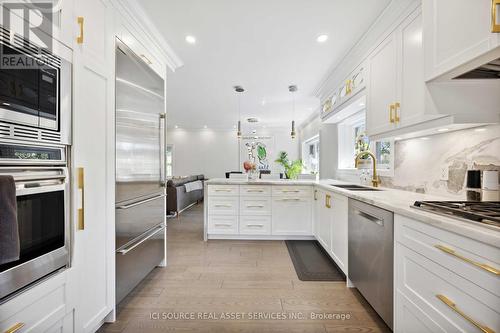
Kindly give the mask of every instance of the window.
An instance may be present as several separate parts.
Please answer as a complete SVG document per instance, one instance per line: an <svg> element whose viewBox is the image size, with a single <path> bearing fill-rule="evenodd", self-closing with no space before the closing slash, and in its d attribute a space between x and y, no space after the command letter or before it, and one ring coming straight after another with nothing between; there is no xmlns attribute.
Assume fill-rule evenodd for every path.
<svg viewBox="0 0 500 333"><path fill-rule="evenodd" d="M315 174L315 175L319 174L319 153L320 155L319 146L319 135L317 135L305 141L302 146L302 159L304 166L303 173L308 174Z"/></svg>
<svg viewBox="0 0 500 333"><path fill-rule="evenodd" d="M166 176L168 177L172 177L173 175L173 145L167 145L166 150Z"/></svg>
<svg viewBox="0 0 500 333"><path fill-rule="evenodd" d="M376 168L383 173L389 174L393 168L393 151L394 143L392 140L386 141L380 141L370 142L369 138L366 134L365 119L365 111L363 110L347 118L338 124L339 162L339 169L355 169L355 158L357 154L363 151L370 150L376 157L378 163Z"/></svg>

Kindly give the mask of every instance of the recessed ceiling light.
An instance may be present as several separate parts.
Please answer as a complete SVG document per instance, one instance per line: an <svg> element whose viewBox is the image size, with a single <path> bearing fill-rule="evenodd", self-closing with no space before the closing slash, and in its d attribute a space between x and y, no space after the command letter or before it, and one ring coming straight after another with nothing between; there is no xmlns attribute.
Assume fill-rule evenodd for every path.
<svg viewBox="0 0 500 333"><path fill-rule="evenodd" d="M441 132L445 132L450 130L447 128L440 128L436 131Z"/></svg>
<svg viewBox="0 0 500 333"><path fill-rule="evenodd" d="M175 125L174 128L176 129L180 126L177 125Z"/></svg>
<svg viewBox="0 0 500 333"><path fill-rule="evenodd" d="M209 127L206 125L204 125L203 128L206 129Z"/></svg>
<svg viewBox="0 0 500 333"><path fill-rule="evenodd" d="M185 41L190 44L194 44L196 43L196 39L195 37L191 35L187 35L185 38Z"/></svg>
<svg viewBox="0 0 500 333"><path fill-rule="evenodd" d="M320 35L319 35L316 40L317 40L318 43L323 43L327 41L328 39L328 35L324 34Z"/></svg>
<svg viewBox="0 0 500 333"><path fill-rule="evenodd" d="M473 131L480 132L486 131L486 128L477 128Z"/></svg>

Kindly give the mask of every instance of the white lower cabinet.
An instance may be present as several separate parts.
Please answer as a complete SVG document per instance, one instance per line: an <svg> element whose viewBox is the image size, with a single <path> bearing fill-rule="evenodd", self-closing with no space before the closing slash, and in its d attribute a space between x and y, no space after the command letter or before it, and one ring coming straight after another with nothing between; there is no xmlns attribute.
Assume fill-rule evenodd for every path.
<svg viewBox="0 0 500 333"><path fill-rule="evenodd" d="M340 194L333 193L330 202L332 214L331 223L331 250L330 252L333 259L346 275L348 274L348 198Z"/></svg>
<svg viewBox="0 0 500 333"><path fill-rule="evenodd" d="M61 272L0 306L0 332L13 332L16 327L20 329L16 331L25 333L30 332L34 333L45 332L73 332L73 312L67 303L68 286L67 285L67 272Z"/></svg>
<svg viewBox="0 0 500 333"><path fill-rule="evenodd" d="M331 252L332 220L332 213L330 204L331 200L331 193L327 192L323 190L318 190L317 195L318 208L317 217L317 228L316 237L319 242L327 252Z"/></svg>
<svg viewBox="0 0 500 333"><path fill-rule="evenodd" d="M500 249L403 217L396 215L395 220L395 332L500 332L500 283L498 274L488 269L490 267L498 272L500 268Z"/></svg>
<svg viewBox="0 0 500 333"><path fill-rule="evenodd" d="M317 240L347 276L348 260L348 233L348 198L342 195L317 188L315 193L314 234Z"/></svg>
<svg viewBox="0 0 500 333"><path fill-rule="evenodd" d="M238 234L238 216L232 215L209 215L208 222L208 232L214 234Z"/></svg>
<svg viewBox="0 0 500 333"><path fill-rule="evenodd" d="M272 197L272 235L301 235L308 236L312 235L312 222L311 218L312 212L312 203L310 197L292 196L286 196L282 197Z"/></svg>
<svg viewBox="0 0 500 333"><path fill-rule="evenodd" d="M219 235L225 238L232 236L251 239L254 235L261 239L266 236L277 238L300 237L304 236L313 237L312 222L312 186L308 185L209 185L208 185L207 235L211 238L215 238Z"/></svg>
<svg viewBox="0 0 500 333"><path fill-rule="evenodd" d="M239 220L239 235L271 235L271 216L241 216Z"/></svg>

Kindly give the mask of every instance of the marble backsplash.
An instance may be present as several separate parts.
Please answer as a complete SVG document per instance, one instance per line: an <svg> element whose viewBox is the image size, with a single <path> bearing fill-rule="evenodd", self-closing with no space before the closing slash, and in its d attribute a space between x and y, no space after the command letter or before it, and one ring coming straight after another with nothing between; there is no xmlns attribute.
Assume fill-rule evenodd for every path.
<svg viewBox="0 0 500 333"><path fill-rule="evenodd" d="M466 173L467 169L500 170L500 125L492 125L483 127L433 135L428 137L397 141L395 145L394 177L381 177L382 186L406 190L435 194L457 199L465 199L465 191ZM442 176L443 172L448 174L447 180Z"/></svg>

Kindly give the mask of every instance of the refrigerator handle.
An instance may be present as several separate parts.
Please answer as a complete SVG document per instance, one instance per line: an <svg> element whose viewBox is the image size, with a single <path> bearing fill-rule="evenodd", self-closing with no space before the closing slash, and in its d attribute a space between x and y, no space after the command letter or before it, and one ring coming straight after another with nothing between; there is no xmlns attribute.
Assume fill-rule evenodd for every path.
<svg viewBox="0 0 500 333"><path fill-rule="evenodd" d="M159 113L160 122L159 123L159 138L160 150L159 154L160 162L160 185L166 188L166 146L167 134L166 113ZM163 123L163 129L161 128Z"/></svg>

